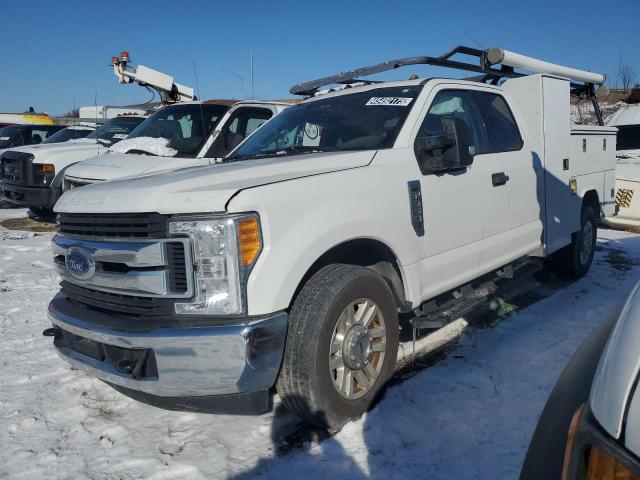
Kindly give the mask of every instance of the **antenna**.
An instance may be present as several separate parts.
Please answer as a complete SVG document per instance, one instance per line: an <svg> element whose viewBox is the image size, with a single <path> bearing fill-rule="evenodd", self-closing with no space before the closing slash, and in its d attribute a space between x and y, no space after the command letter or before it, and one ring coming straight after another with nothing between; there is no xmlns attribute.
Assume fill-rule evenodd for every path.
<svg viewBox="0 0 640 480"><path fill-rule="evenodd" d="M203 134L203 139L207 134L205 124L201 97L199 89L199 85L196 65L195 58L192 58L193 67L196 87L197 97L199 100L199 109L201 118Z"/></svg>
<svg viewBox="0 0 640 480"><path fill-rule="evenodd" d="M467 32L464 32L465 35L470 39L478 46L483 50L487 50L485 46L478 41Z"/></svg>

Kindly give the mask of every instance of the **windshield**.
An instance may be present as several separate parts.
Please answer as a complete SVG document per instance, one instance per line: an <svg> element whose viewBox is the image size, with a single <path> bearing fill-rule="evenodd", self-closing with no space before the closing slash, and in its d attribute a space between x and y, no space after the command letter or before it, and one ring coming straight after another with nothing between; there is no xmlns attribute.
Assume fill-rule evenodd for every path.
<svg viewBox="0 0 640 480"><path fill-rule="evenodd" d="M13 125L0 128L0 148L7 148L32 145L40 144L51 135L65 127L52 125Z"/></svg>
<svg viewBox="0 0 640 480"><path fill-rule="evenodd" d="M163 139L162 144L165 149L166 155L154 148L153 153L167 156L188 157L195 157L198 153L220 119L228 109L227 106L211 104L184 104L166 107L155 113L129 135L128 139L131 146L130 152L134 153L144 149L147 142L149 147L154 147L153 142L132 141L136 138L148 138Z"/></svg>
<svg viewBox="0 0 640 480"><path fill-rule="evenodd" d="M617 126L618 130L617 137L617 150L625 150L640 149L640 125L624 125L620 126Z"/></svg>
<svg viewBox="0 0 640 480"><path fill-rule="evenodd" d="M76 139L84 138L95 130L92 129L84 128L79 129L75 128L65 128L50 136L42 143L45 144L60 143Z"/></svg>
<svg viewBox="0 0 640 480"><path fill-rule="evenodd" d="M417 86L380 88L303 103L286 109L259 129L230 156L228 160L252 158L270 155L288 155L306 152L333 151L349 151L391 148L422 86Z"/></svg>
<svg viewBox="0 0 640 480"><path fill-rule="evenodd" d="M145 120L145 117L117 117L107 121L86 137L89 139L96 139L108 145L114 144L125 138L140 124Z"/></svg>

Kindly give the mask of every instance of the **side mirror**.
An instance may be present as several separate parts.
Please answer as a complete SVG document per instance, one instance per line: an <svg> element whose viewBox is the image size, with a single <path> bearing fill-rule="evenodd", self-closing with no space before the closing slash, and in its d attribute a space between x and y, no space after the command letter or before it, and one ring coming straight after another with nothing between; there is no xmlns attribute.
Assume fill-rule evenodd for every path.
<svg viewBox="0 0 640 480"><path fill-rule="evenodd" d="M449 170L464 168L472 165L475 148L472 144L470 131L468 125L463 120L456 117L449 116L442 119L441 135L422 137L415 138L414 150L423 174L443 172Z"/></svg>

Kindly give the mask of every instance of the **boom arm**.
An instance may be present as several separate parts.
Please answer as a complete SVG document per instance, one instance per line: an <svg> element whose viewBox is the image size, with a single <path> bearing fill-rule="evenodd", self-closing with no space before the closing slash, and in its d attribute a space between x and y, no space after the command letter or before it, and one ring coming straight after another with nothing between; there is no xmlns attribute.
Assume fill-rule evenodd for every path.
<svg viewBox="0 0 640 480"><path fill-rule="evenodd" d="M121 84L137 83L142 86L146 86L152 88L157 91L163 103L170 103L196 100L194 93L193 88L182 85L175 82L172 76L163 73L142 65L135 67L129 66L130 58L128 52L123 51L120 57L115 56L111 58L115 74Z"/></svg>

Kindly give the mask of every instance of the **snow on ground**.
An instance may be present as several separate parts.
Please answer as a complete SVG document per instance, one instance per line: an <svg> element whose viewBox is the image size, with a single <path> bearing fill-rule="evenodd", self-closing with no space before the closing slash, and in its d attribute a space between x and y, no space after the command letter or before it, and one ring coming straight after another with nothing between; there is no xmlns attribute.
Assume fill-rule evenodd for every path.
<svg viewBox="0 0 640 480"><path fill-rule="evenodd" d="M299 439L302 447L282 450L285 435L295 427L292 418L280 406L274 413L253 417L169 412L135 402L85 374L72 370L56 355L50 338L42 337L41 331L49 326L46 317L47 303L57 290L57 279L51 267L50 234L22 234L0 229L0 366L0 479L70 478L79 479L307 478L344 478L517 479L536 421L561 370L582 341L626 297L640 277L640 235L603 230L599 236L599 249L591 272L586 277L510 315L491 327L470 329L444 360L403 381L395 381L372 411L331 438L318 443ZM24 215L24 210L0 210L0 219Z"/></svg>

